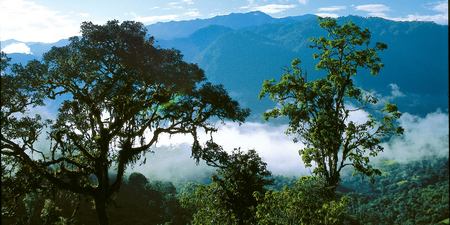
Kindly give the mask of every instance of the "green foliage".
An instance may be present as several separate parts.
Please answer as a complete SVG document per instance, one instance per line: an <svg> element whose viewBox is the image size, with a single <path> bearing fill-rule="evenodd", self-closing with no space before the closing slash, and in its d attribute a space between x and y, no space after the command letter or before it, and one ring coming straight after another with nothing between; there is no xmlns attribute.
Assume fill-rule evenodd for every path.
<svg viewBox="0 0 450 225"><path fill-rule="evenodd" d="M219 154L220 158L213 158L216 160L210 162L219 168L216 175L213 176L211 185L194 187L190 195L182 195L181 200L185 207L189 209L193 212L193 224L255 224L255 214L257 203L254 194L264 194L266 185L271 184L271 180L268 179L270 172L266 169L266 165L257 154L255 150L249 150L246 152L236 149L229 155L217 146L212 146Z"/></svg>
<svg viewBox="0 0 450 225"><path fill-rule="evenodd" d="M384 175L377 177L374 183L369 188L366 182L362 182L354 178L344 178L343 185L354 190L354 191L347 194L351 200L349 209L352 214L363 224L435 224L448 217L450 212L448 203L449 195L448 191L449 185L449 181L448 158L431 158L418 161L406 163L390 163L379 166Z"/></svg>
<svg viewBox="0 0 450 225"><path fill-rule="evenodd" d="M242 109L236 101L232 100L223 87L207 82L203 72L197 65L184 62L179 50L155 48L153 39L146 37L145 27L140 23L129 21L122 22L110 21L103 25L95 25L90 22L84 22L81 26L81 37L71 37L69 45L62 47L55 47L45 54L43 62L33 61L24 66L13 65L8 74L3 72L1 78L2 91L1 100L1 154L13 158L15 162L28 167L35 173L58 188L93 197L101 225L107 224L106 204L121 185L126 167L135 162L154 145L162 134L189 134L194 138L193 148L193 157L198 160L202 149L197 137L197 129L203 129L207 132L212 132L217 129L207 121L214 119L243 122L249 113L249 109ZM40 116L30 117L27 113L31 107L44 104L44 99L59 106L59 112L55 121L42 122ZM35 143L44 128L49 128L48 137L52 143L47 149L36 148ZM2 53L2 68L7 65L6 56ZM115 171L114 176L110 177L110 170ZM30 157L37 152L39 157Z"/></svg>
<svg viewBox="0 0 450 225"><path fill-rule="evenodd" d="M272 184L267 186L268 190L280 191L281 190L285 187L291 188L290 187L294 186L297 181L297 178L293 176L292 177L288 177L280 175L274 175L276 176L272 176L271 179L273 181Z"/></svg>
<svg viewBox="0 0 450 225"><path fill-rule="evenodd" d="M42 224L45 225L65 225L69 224L69 221L65 218L61 216L60 215L62 210L50 199L45 199L43 209L42 207L41 213L40 215L43 222Z"/></svg>
<svg viewBox="0 0 450 225"><path fill-rule="evenodd" d="M286 187L279 191L269 191L259 197L259 203L257 207L257 218L258 224L265 224L269 225L276 224L283 225L292 224L342 224L345 219L348 199L344 197L339 199L331 199L326 188L326 183L321 179L314 177L302 177L290 188Z"/></svg>
<svg viewBox="0 0 450 225"><path fill-rule="evenodd" d="M358 171L370 177L380 173L369 164L369 156L375 156L384 148L379 144L383 138L388 138L393 135L402 133L402 129L395 121L401 116L396 106L388 103L378 114L369 116L368 120L362 123L357 123L348 119L350 114L355 111L366 109L373 110L378 100L370 94L355 86L353 82L354 76L362 69L369 69L372 74L377 74L383 66L377 52L386 49L386 44L376 43L375 47L369 47L371 36L369 30L360 28L351 22L340 26L333 18L320 19L320 26L327 31L328 37L312 38L313 45L311 47L319 51L312 56L318 60L316 68L325 72L327 76L308 82L306 74L300 67L300 60L296 59L292 62L291 69L281 76L280 81L270 80L264 81L260 96L260 99L267 95L279 105L263 114L265 119L275 118L285 116L289 118L289 127L285 133L295 135L294 142L301 141L307 146L299 151L303 161L308 166L315 165L313 172L325 179L330 187L335 188L339 182L341 169L351 164Z"/></svg>
<svg viewBox="0 0 450 225"><path fill-rule="evenodd" d="M185 208L192 213L192 224L216 224L233 225L238 224L237 218L230 209L225 208L223 204L220 197L222 189L218 186L217 182L206 186L202 185L196 185L194 190L190 194L186 193L180 196L180 201L184 208Z"/></svg>

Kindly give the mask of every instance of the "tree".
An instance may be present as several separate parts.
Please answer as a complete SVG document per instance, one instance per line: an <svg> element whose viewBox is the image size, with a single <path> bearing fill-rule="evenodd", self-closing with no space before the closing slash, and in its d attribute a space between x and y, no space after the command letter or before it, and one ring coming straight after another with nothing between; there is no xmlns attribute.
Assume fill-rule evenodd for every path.
<svg viewBox="0 0 450 225"><path fill-rule="evenodd" d="M181 200L187 208L194 208L193 224L256 224L256 219L255 217L257 202L255 194L263 195L266 191L265 186L272 183L268 177L272 174L266 168L266 163L264 163L258 155L255 150L249 150L245 152L235 148L232 154L228 154L219 146L213 143L209 143L208 147L213 149L214 156L203 157L210 160L207 163L218 168L217 174L212 177L212 183L207 186L200 186L194 189L193 193L185 195Z"/></svg>
<svg viewBox="0 0 450 225"><path fill-rule="evenodd" d="M32 169L34 174L39 174L58 188L93 197L100 225L108 224L106 205L112 194L118 190L122 182L126 167L142 157L158 140L161 134L190 134L194 139L192 147L193 157L198 159L202 147L197 138L197 130L202 129L208 132L216 131L215 127L209 123L209 119L230 120L242 122L249 113L248 109L242 109L237 102L231 99L222 86L207 83L203 72L197 65L184 62L180 53L172 49L162 49L154 46L153 38L146 38L146 30L141 23L127 21L120 23L116 21L110 21L103 25L95 25L89 22L82 23L81 28L82 37L70 37L70 44L63 47L53 48L45 54L43 62L33 61L24 66L13 65L11 74L2 74L1 154L12 157L19 163ZM39 116L31 117L26 115L28 107L44 103L43 99L47 99L46 103L60 104L56 120L42 122ZM52 142L48 150L37 149L35 142L45 125L50 129L48 137ZM39 157L32 157L33 153L40 153Z"/></svg>
<svg viewBox="0 0 450 225"><path fill-rule="evenodd" d="M297 224L304 225L313 224L318 225L345 224L347 213L347 203L348 199L344 197L338 200L330 200L327 191L323 188L324 184L324 180L317 177L302 177L291 187L285 187L279 191L268 191L263 195L258 197L258 203L256 215L258 224L265 225L292 225Z"/></svg>
<svg viewBox="0 0 450 225"><path fill-rule="evenodd" d="M289 120L289 127L286 132L295 136L294 141L301 141L306 145L299 152L306 166L315 165L313 173L325 178L333 196L335 189L339 182L341 170L347 166L353 166L357 171L370 176L379 174L379 170L372 167L369 163L369 156L375 156L384 149L380 144L382 140L396 134L401 134L403 131L396 121L401 115L395 104L387 103L381 111L376 107L378 101L375 96L355 86L353 82L354 77L363 69L377 75L383 66L377 52L387 48L386 44L376 42L375 47L369 47L371 35L368 29L363 30L351 22L343 25L338 25L336 19L322 18L319 25L328 32L328 37L312 38L312 47L319 51L312 56L318 61L316 68L325 72L327 76L311 81L307 80L306 74L300 67L300 60L296 59L292 62L292 69L283 74L278 84L273 80L264 81L260 97L268 96L279 105L264 114L265 119L287 116ZM370 114L366 122L357 123L349 119L350 113L366 109Z"/></svg>

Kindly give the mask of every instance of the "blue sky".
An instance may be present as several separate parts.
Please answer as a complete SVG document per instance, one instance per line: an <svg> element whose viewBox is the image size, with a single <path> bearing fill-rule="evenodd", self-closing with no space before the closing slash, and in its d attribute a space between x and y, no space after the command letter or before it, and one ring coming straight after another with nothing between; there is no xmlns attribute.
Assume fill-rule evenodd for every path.
<svg viewBox="0 0 450 225"><path fill-rule="evenodd" d="M140 0L119 1L107 0L80 0L76 1L62 0L58 1L50 0L1 0L0 5L0 40L14 39L26 42L36 41L49 43L78 34L81 21L92 21L96 23L103 23L110 19L127 20L136 20L148 24L162 21L181 20L188 20L198 18L205 18L237 12L262 11L274 17L282 17L306 14L312 14L335 17L349 15L376 16L394 20L405 21L419 20L424 21L433 21L440 24L448 24L448 1L430 0L348 0L344 1L330 0L219 0L215 1L209 0L154 0L150 1Z"/></svg>

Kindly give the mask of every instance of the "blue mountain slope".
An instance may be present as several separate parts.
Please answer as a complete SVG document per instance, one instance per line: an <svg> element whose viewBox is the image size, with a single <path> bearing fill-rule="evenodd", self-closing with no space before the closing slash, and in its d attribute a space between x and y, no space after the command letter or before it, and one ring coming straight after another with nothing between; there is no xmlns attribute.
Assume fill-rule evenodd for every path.
<svg viewBox="0 0 450 225"><path fill-rule="evenodd" d="M268 15L261 12L250 12L248 13L232 13L228 15L221 16L217 16L212 18L206 19L198 19L187 21L182 21L162 22L154 24L147 26L149 33L157 39L168 40L176 38L180 38L187 37L192 34L199 29L207 27L211 25L218 25L228 27L234 29L239 29L244 27L255 26L276 21L276 20Z"/></svg>
<svg viewBox="0 0 450 225"><path fill-rule="evenodd" d="M18 43L23 43L27 45L30 49L31 54L13 53L8 55L11 59L11 63L15 63L26 64L28 61L33 60L39 60L41 59L43 54L47 52L53 47L59 47L67 45L70 41L67 39L63 39L58 41L54 43L50 43L30 42L22 42L12 39L8 39L10 40L1 41L1 44L2 48L3 48L11 44Z"/></svg>
<svg viewBox="0 0 450 225"><path fill-rule="evenodd" d="M259 118L262 112L272 105L268 100L260 102L257 98L263 79L278 78L284 72L283 68L289 66L292 59L296 57L301 58L303 67L308 73L308 78L313 79L325 75L314 69L315 62L312 58L313 49L309 48L310 43L309 38L326 35L319 25L315 15L308 15L275 19L259 11L245 14L233 14L200 20L160 23L148 26L150 33L158 38L156 44L164 48L175 48L180 50L188 61L199 64L211 81L224 84L228 91L244 105L253 109L253 118ZM341 23L351 21L371 31L373 43L378 40L388 44L388 49L380 55L385 65L378 77L371 76L366 70L356 76L356 81L358 85L386 96L391 94L390 84L396 84L405 95L392 100L399 104L401 111L416 114L426 114L440 108L444 111L448 110L448 26L439 25L429 22L399 22L376 18L366 18L355 16L338 18ZM28 43L33 53L45 52L51 46ZM40 55L30 56L18 54L11 57L17 61L23 61ZM54 45L63 45L68 42L63 40Z"/></svg>
<svg viewBox="0 0 450 225"><path fill-rule="evenodd" d="M221 36L229 32L233 31L232 29L227 27L216 25L212 25L205 28L200 29L189 36L189 37L170 40L160 40L155 43L163 48L174 48L180 50L184 55L185 60L193 62L197 62L197 59L203 50L209 46L213 42Z"/></svg>
<svg viewBox="0 0 450 225"><path fill-rule="evenodd" d="M324 75L314 70L315 62L312 58L313 49L309 48L310 43L309 38L326 35L318 25L316 17L308 16L298 21L287 19L281 22L271 23L239 29L215 39L207 39L208 43L202 42L202 46L210 45L202 51L191 52L179 43L177 39L165 42L165 46L174 46L187 55L187 59L197 63L205 70L208 77L219 83L223 83L228 90L239 95L241 99L252 108L255 113L260 114L269 105L260 102L256 99L263 79L278 78L283 72L282 68L289 65L294 56L300 58L303 66L311 80ZM341 23L352 21L360 26L371 30L373 43L381 41L388 44L389 48L380 54L385 66L378 76L372 76L366 71L362 71L356 78L356 83L366 89L375 91L386 97L391 94L391 84L396 84L405 95L392 100L400 105L400 110L417 114L424 114L434 111L438 108L448 110L448 27L428 22L398 22L375 18L365 18L354 16L339 18ZM189 36L185 41L194 39Z"/></svg>

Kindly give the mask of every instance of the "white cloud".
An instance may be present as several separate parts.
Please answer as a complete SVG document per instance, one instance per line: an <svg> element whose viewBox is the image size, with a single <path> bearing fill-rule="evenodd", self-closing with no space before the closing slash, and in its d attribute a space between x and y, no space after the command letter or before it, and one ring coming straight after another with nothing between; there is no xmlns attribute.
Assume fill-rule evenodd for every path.
<svg viewBox="0 0 450 225"><path fill-rule="evenodd" d="M440 2L430 5L430 10L437 12L435 13L437 14L430 15L410 14L406 16L402 17L386 17L386 19L388 19L398 21L432 21L438 24L442 24L447 25L448 23L448 2Z"/></svg>
<svg viewBox="0 0 450 225"><path fill-rule="evenodd" d="M256 123L249 122L245 123L240 126L236 123L216 124L219 128L218 132L213 135L214 141L222 146L228 152L235 148L240 148L245 151L249 149L255 149L264 161L267 162L269 170L276 174L295 175L308 174L310 169L306 169L297 151L304 145L297 143L293 143L292 138L285 135L286 125L276 126L276 125ZM158 143L157 147L176 149L192 143L192 139L190 136L178 135L173 135L170 137L166 135L161 137ZM210 137L202 132L200 139L204 142Z"/></svg>
<svg viewBox="0 0 450 225"><path fill-rule="evenodd" d="M247 122L240 126L236 123L227 123L220 125L217 133L213 134L214 141L223 146L228 152L235 148L241 147L242 150L255 149L261 157L267 164L268 169L274 174L280 174L290 176L311 174L312 168L306 168L297 151L302 148L303 144L293 142L291 136L286 136L285 131L288 125L278 125ZM448 137L449 133L448 126L448 114L440 112L435 112L422 117L404 113L398 122L405 130L404 135L393 139L382 144L386 149L376 157L371 160L375 163L383 159L391 159L402 162L433 156L448 156ZM178 178L196 178L213 171L202 162L199 166L195 166L194 160L190 158L190 145L193 139L189 136L173 135L172 137L164 136L159 140L157 147L153 148L154 154L147 154L147 164L138 166L133 170L148 171L159 179L166 177L170 179ZM350 115L350 120L359 123L365 122L370 114L361 110ZM202 133L200 139L205 142L210 137Z"/></svg>
<svg viewBox="0 0 450 225"><path fill-rule="evenodd" d="M448 2L446 1L442 1L444 2L439 2L435 4L432 8L434 11L443 13L444 14L448 14Z"/></svg>
<svg viewBox="0 0 450 225"><path fill-rule="evenodd" d="M400 97L404 97L405 95L402 91L401 93L399 86L396 84L393 83L389 84L389 85L391 89L391 96L394 98Z"/></svg>
<svg viewBox="0 0 450 225"><path fill-rule="evenodd" d="M285 11L289 9L295 8L296 6L292 4L270 4L266 5L256 6L252 6L250 5L241 7L241 9L247 9L251 11L259 11L270 14L276 14Z"/></svg>
<svg viewBox="0 0 450 225"><path fill-rule="evenodd" d="M434 15L408 15L404 17L389 17L385 18L388 19L396 21L427 21L434 22L438 24L442 24L447 25L448 23L448 15L438 14Z"/></svg>
<svg viewBox="0 0 450 225"><path fill-rule="evenodd" d="M369 16L383 17L387 17L386 16L385 12L389 11L391 9L389 7L383 4L364 4L366 5L361 5L355 6L355 9L359 11L363 11L367 12Z"/></svg>
<svg viewBox="0 0 450 225"><path fill-rule="evenodd" d="M432 21L438 24L442 24L447 25L448 23L448 2L444 1L432 4L429 4L429 9L436 12L436 14L427 15L419 14L409 14L405 16L400 16L394 17L386 15L386 12L391 10L388 6L381 4L371 4L354 6L355 9L359 11L363 11L367 12L369 16L374 16L396 21Z"/></svg>
<svg viewBox="0 0 450 225"><path fill-rule="evenodd" d="M405 161L421 159L425 157L442 156L448 156L449 142L449 127L448 129L449 115L438 111L436 112L427 114L424 118L406 113L402 115L399 121L401 126L405 129L404 135L399 137L393 138L390 142L383 144L385 148L384 152L380 154L379 159L385 158L392 159L403 162Z"/></svg>
<svg viewBox="0 0 450 225"><path fill-rule="evenodd" d="M17 53L32 54L30 48L24 43L13 43L4 47L4 49L2 46L2 51L8 54L13 53Z"/></svg>
<svg viewBox="0 0 450 225"><path fill-rule="evenodd" d="M339 17L339 15L334 13L316 13L314 14L320 17L328 17L335 18Z"/></svg>
<svg viewBox="0 0 450 225"><path fill-rule="evenodd" d="M78 15L78 20L71 18L67 15L31 1L25 0L2 0L0 3L0 21L3 21L0 26L1 32L1 40L14 39L26 42L29 41L37 41L50 43L65 38L79 34L79 27L82 20L82 15Z"/></svg>
<svg viewBox="0 0 450 225"><path fill-rule="evenodd" d="M390 89L390 94L388 95L383 95L373 90L367 91L363 90L363 94L366 95L370 95L375 97L379 100L378 101L376 105L379 107L382 107L387 103L391 102L396 99L399 98L407 96L401 91L399 86L398 85L394 83L391 83L388 85Z"/></svg>
<svg viewBox="0 0 450 225"><path fill-rule="evenodd" d="M134 171L138 171L152 180L161 180L174 182L201 181L206 177L208 177L214 172L215 168L209 167L202 160L197 166L194 159L191 158L191 150L189 144L183 144L173 147L167 147L151 148L155 152L146 154L137 164L128 168L126 173L130 173ZM146 163L144 165L143 162L145 158Z"/></svg>
<svg viewBox="0 0 450 225"><path fill-rule="evenodd" d="M346 9L346 6L331 6L327 7L323 7L318 9L319 12L334 12L344 10Z"/></svg>
<svg viewBox="0 0 450 225"><path fill-rule="evenodd" d="M298 0L299 3L304 5L308 3L309 0Z"/></svg>
<svg viewBox="0 0 450 225"><path fill-rule="evenodd" d="M214 141L221 145L229 152L235 148L241 147L242 150L255 149L261 157L267 164L268 169L275 174L280 174L289 176L310 174L312 168L305 168L298 151L305 145L298 143L294 143L291 136L285 134L287 124L277 125L266 123L248 122L239 126L237 123L228 122L224 124L217 123L218 131L213 134ZM382 144L386 149L375 158L370 160L375 163L383 159L391 159L402 162L435 156L448 156L449 142L448 114L438 111L421 117L407 113L403 114L399 120L400 125L405 129L404 135L390 140ZM207 166L202 161L198 167L190 156L190 146L193 140L189 135L164 135L159 140L156 146L152 147L153 153L146 153L146 164L140 165L138 163L127 171L139 171L147 175L161 179L174 181L176 179L181 180L203 178L215 170ZM29 110L30 115L37 113L42 115L44 119L55 119L55 113L47 107L37 107ZM365 122L369 115L366 111L360 110L350 114L349 120L353 121L358 124ZM47 150L50 142L43 137L37 144L40 149ZM203 132L199 132L201 142L207 141L210 137ZM46 103L50 105L51 101Z"/></svg>

